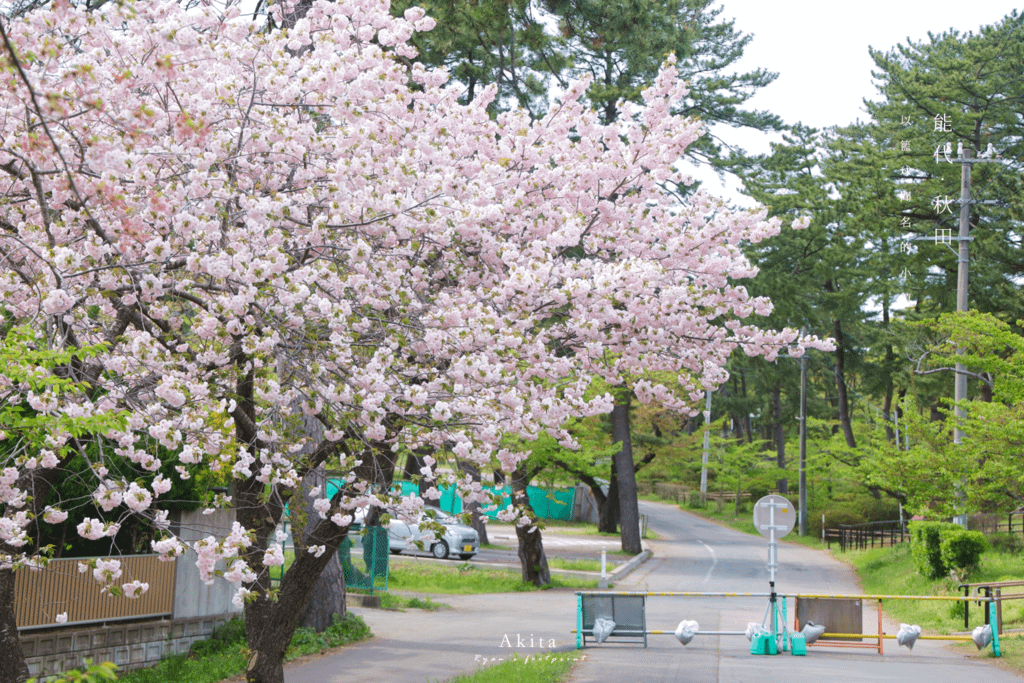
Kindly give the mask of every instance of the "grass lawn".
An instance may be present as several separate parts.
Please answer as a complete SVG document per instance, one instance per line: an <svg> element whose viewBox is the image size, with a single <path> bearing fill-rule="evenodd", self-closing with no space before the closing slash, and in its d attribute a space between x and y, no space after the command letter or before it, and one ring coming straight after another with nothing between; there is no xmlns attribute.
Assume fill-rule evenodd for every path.
<svg viewBox="0 0 1024 683"><path fill-rule="evenodd" d="M962 595L955 582L948 578L935 580L928 579L918 573L911 557L909 542L889 548L837 553L836 557L852 564L861 580L864 592L868 594L944 595ZM950 634L964 631L963 603L889 600L883 603L883 609L895 620L921 626L924 635ZM968 578L969 582L1024 580L1024 563L1020 554L1005 554L989 550L983 555L980 568ZM1024 674L1024 636L1005 633L1000 639L1002 654L1002 665L1010 668L1019 674ZM1024 628L1024 600L1005 602L1002 609L1004 630ZM954 645L968 657L993 657L991 646L978 653L972 642ZM983 608L972 602L969 612L971 629L984 623Z"/></svg>
<svg viewBox="0 0 1024 683"><path fill-rule="evenodd" d="M619 532L612 533L599 531L597 525L590 522L558 520L544 520L544 533L604 536L614 538L621 537ZM649 529L644 534L642 538L650 540L658 540L657 534ZM510 525L508 528L514 532L514 530Z"/></svg>
<svg viewBox="0 0 1024 683"><path fill-rule="evenodd" d="M515 683L558 683L566 678L576 661L582 661L585 655L574 653L547 653L540 655L531 655L524 657L517 655L503 661L492 664L481 664L482 668L475 673L462 675L449 680L448 683L507 683L511 680Z"/></svg>
<svg viewBox="0 0 1024 683"><path fill-rule="evenodd" d="M166 658L152 668L133 670L122 675L117 679L123 683L214 683L223 679L244 673L249 654L246 645L244 625L241 619L233 619L217 629L209 640L196 642L188 654L176 655ZM330 649L371 637L370 629L360 617L349 613L342 619L336 619L334 624L319 634L308 628L297 629L285 656L285 662L304 655L324 652Z"/></svg>
<svg viewBox="0 0 1024 683"><path fill-rule="evenodd" d="M436 602L429 597L401 596L389 591L375 591L374 595L379 597L381 602L380 608L401 611L408 609L419 609L427 611L436 611L452 607L445 603ZM369 590L359 589L349 589L346 593L357 595L364 595L369 594Z"/></svg>
<svg viewBox="0 0 1024 683"><path fill-rule="evenodd" d="M541 590L530 584L524 584L517 573L482 568L471 564L447 564L421 562L392 558L389 580L389 590L447 594L473 594ZM597 580L588 580L552 575L552 587L561 588L591 589L597 587Z"/></svg>
<svg viewBox="0 0 1024 683"><path fill-rule="evenodd" d="M550 557L548 560L549 567L553 569L558 569L593 572L600 572L601 568L601 563L600 559L586 558L580 558L574 559L555 557ZM619 564L610 560L607 563L607 571L610 572Z"/></svg>

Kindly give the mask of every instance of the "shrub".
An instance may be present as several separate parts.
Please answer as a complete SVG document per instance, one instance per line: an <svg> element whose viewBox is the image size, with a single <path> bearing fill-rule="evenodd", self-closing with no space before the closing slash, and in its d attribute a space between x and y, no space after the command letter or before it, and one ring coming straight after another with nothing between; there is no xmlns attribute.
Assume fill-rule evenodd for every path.
<svg viewBox="0 0 1024 683"><path fill-rule="evenodd" d="M229 620L217 627L211 635L209 639L197 641L192 645L191 650L197 657L205 657L246 646L245 624L243 618L237 617Z"/></svg>
<svg viewBox="0 0 1024 683"><path fill-rule="evenodd" d="M934 579L946 576L950 570L969 571L976 568L987 545L984 535L976 531L967 531L955 524L940 522L910 522L911 542L911 553L918 571L924 576Z"/></svg>
<svg viewBox="0 0 1024 683"><path fill-rule="evenodd" d="M941 560L946 570L971 571L977 568L980 563L981 557L988 545L984 535L978 531L969 531L959 528L955 529L941 529Z"/></svg>
<svg viewBox="0 0 1024 683"><path fill-rule="evenodd" d="M1001 532L988 535L988 541L991 547L997 552L1005 554L1020 554L1024 549L1024 538L1019 534Z"/></svg>
<svg viewBox="0 0 1024 683"><path fill-rule="evenodd" d="M909 528L911 536L911 553L918 571L925 577L934 579L945 576L948 570L942 558L941 535L943 529L951 527L961 529L957 525L943 522L928 522L918 521L910 523Z"/></svg>

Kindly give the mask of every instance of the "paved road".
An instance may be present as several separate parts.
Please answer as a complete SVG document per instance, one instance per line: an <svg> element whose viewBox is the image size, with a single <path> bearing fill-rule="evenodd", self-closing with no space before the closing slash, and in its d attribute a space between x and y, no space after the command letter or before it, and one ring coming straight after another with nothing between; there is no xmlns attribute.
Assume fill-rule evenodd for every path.
<svg viewBox="0 0 1024 683"><path fill-rule="evenodd" d="M807 657L751 657L746 637L699 636L684 649L672 636L651 636L650 647L600 646L577 652L573 633L576 596L570 591L547 591L535 593L439 597L454 609L431 613L353 609L369 622L377 637L332 655L286 668L285 683L441 681L479 665L479 661L558 650L569 656L584 658L572 673L571 683L652 683L780 680L812 683L833 679L856 681L932 681L1004 683L1022 680L989 662L966 658L965 652L939 643L919 641L912 653L887 640L884 657L873 651L812 648ZM628 590L761 592L768 588L767 541L714 525L667 505L642 502L642 511L662 540L649 543L656 556L615 588ZM743 630L749 621L761 621L766 602L758 598L650 598L647 609L648 628L670 630L683 618L698 620L702 630ZM780 592L859 593L852 570L826 553L784 543L780 546L777 588ZM898 625L887 623L886 632L894 633Z"/></svg>

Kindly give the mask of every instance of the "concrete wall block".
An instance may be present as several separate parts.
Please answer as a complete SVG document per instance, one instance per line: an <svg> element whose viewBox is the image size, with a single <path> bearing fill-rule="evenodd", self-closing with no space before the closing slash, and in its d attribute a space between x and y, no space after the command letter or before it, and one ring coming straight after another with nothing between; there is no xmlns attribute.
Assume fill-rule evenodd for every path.
<svg viewBox="0 0 1024 683"><path fill-rule="evenodd" d="M149 643L146 647L146 662L156 662L163 658L165 651L164 642L159 641L157 642Z"/></svg>
<svg viewBox="0 0 1024 683"><path fill-rule="evenodd" d="M77 652L93 649L93 633L89 631L74 633L73 636L73 650Z"/></svg>
<svg viewBox="0 0 1024 683"><path fill-rule="evenodd" d="M109 629L103 628L91 632L92 646L93 649L105 648L108 644L109 634Z"/></svg>
<svg viewBox="0 0 1024 683"><path fill-rule="evenodd" d="M53 635L39 637L37 643L36 656L49 656L56 653L56 644L57 638Z"/></svg>
<svg viewBox="0 0 1024 683"><path fill-rule="evenodd" d="M82 666L82 662L83 658L71 654L67 654L58 659L59 672L65 672Z"/></svg>
<svg viewBox="0 0 1024 683"><path fill-rule="evenodd" d="M140 623L99 627L71 628L63 632L39 633L22 636L22 646L32 677L48 676L81 667L87 657L95 662L112 661L123 671L149 666L170 655L187 653L193 644L207 639L214 629L227 621L230 617L223 615L215 618L201 617L178 621L164 620Z"/></svg>

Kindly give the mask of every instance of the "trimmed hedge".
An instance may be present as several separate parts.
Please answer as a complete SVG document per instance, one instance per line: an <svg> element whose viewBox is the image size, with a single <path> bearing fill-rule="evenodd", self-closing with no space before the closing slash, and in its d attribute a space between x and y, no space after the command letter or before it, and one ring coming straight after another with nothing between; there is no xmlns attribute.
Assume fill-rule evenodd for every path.
<svg viewBox="0 0 1024 683"><path fill-rule="evenodd" d="M959 527L959 531L950 531L942 535L941 548L942 561L947 570L965 570L970 571L976 569L980 562L982 554L989 545L981 531L967 531Z"/></svg>
<svg viewBox="0 0 1024 683"><path fill-rule="evenodd" d="M916 521L909 524L909 529L911 536L911 555L919 573L933 579L947 575L942 561L940 529L946 526L956 526L949 523Z"/></svg>
<svg viewBox="0 0 1024 683"><path fill-rule="evenodd" d="M952 569L969 570L976 568L987 545L983 534L976 531L967 531L957 524L942 522L930 522L916 521L909 524L911 539L911 554L919 573L929 578L935 579L947 576Z"/></svg>

